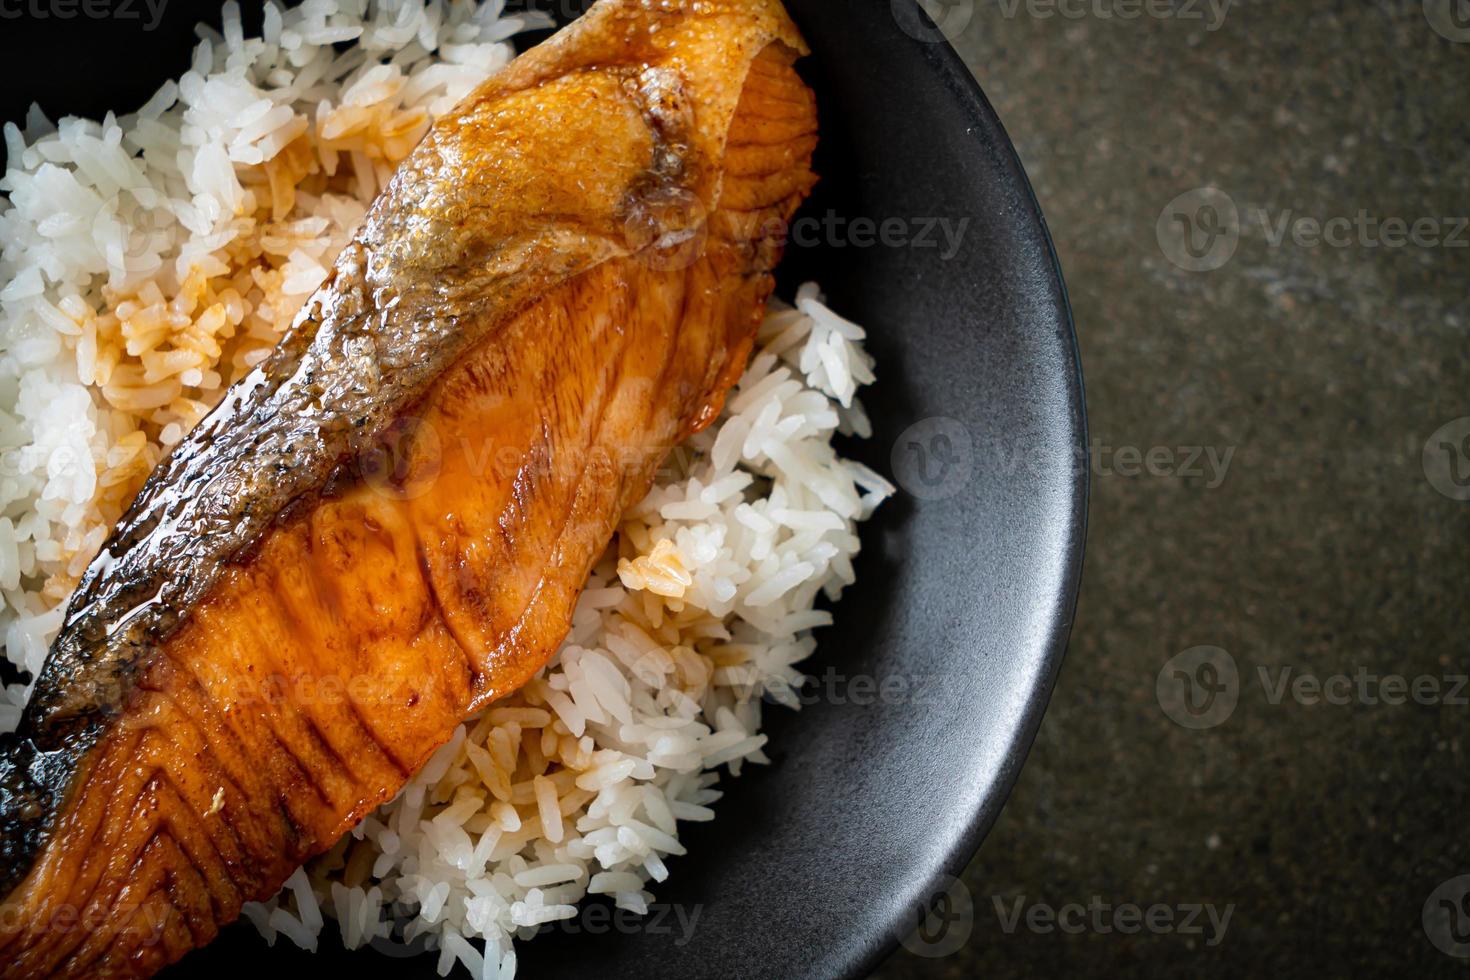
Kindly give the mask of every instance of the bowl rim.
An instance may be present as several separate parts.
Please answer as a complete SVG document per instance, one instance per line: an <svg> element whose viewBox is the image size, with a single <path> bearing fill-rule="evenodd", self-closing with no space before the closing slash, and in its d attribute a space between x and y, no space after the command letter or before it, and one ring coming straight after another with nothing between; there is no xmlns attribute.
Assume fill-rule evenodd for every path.
<svg viewBox="0 0 1470 980"><path fill-rule="evenodd" d="M1072 523L1065 550L1061 590L1050 627L1050 638L1039 652L1040 668L1031 674L1031 691L988 795L937 865L922 877L918 893L925 909L960 875L977 854L1009 798L1036 737L1057 681L1075 617L1087 539L1091 476L1089 465L1072 466L1070 488ZM1073 312L1056 246L1033 187L1013 143L974 74L917 0L891 0L892 4L910 3L932 40L915 42L923 51L924 60L952 94L973 124L965 131L972 141L999 151L1009 175L1026 200L1045 258L1043 268L1056 301L1063 349L1070 353L1071 370L1066 379L1067 398L1076 430L1070 437L1076 459L1086 460L1089 441L1084 376ZM868 951L853 961L849 977L867 977L897 950L906 932L895 923L882 942L869 945ZM900 911L918 912L920 906L908 902L895 907Z"/></svg>

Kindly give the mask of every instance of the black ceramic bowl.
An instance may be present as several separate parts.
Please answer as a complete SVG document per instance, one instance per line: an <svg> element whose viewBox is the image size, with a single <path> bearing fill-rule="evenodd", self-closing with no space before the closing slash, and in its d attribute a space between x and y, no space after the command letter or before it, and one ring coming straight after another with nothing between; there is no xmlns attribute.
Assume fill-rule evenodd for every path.
<svg viewBox="0 0 1470 980"><path fill-rule="evenodd" d="M687 827L688 856L671 862L672 879L657 888L661 918L619 928L596 916L520 947L522 976L678 977L857 976L871 969L918 921L919 909L965 864L998 814L1035 734L1066 644L1080 572L1086 513L1085 427L1081 375L1063 282L1043 220L1011 145L983 95L950 47L907 0L787 0L814 53L801 68L818 95L823 129L817 167L823 182L804 210L783 269L783 289L815 277L839 311L868 326L880 381L865 398L876 432L851 451L894 479L901 491L865 529L858 584L846 593L809 669L819 679L801 713L768 710L773 763L730 781L713 823ZM168 5L155 31L142 31L143 21L27 19L0 21L0 119L19 119L34 98L52 115L131 109L187 65L191 25L205 5ZM434 958L345 953L330 942L312 959L282 943L272 950L238 926L169 972L184 977L240 968L433 977Z"/></svg>

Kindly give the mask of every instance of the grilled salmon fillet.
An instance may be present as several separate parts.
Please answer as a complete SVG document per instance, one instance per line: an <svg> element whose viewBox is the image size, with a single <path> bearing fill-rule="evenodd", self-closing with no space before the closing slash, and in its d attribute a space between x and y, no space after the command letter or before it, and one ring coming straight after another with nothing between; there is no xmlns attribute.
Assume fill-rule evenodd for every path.
<svg viewBox="0 0 1470 980"><path fill-rule="evenodd" d="M464 719L533 677L564 638L579 591L625 509L645 494L668 449L714 419L745 361L771 288L787 219L816 180L809 167L817 130L814 100L792 67L805 45L776 0L601 0L582 19L492 77L438 123L400 169L277 349L161 464L82 580L18 732L0 745L0 976L146 976L202 944L397 791Z"/></svg>

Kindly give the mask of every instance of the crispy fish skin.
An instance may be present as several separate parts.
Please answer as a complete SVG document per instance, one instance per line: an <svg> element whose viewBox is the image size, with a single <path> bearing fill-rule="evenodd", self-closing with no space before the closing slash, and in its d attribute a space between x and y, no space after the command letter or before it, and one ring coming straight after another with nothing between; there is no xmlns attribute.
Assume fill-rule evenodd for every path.
<svg viewBox="0 0 1470 980"><path fill-rule="evenodd" d="M399 171L280 346L160 465L80 585L18 733L0 743L0 976L146 976L201 943L397 791L463 718L530 679L563 638L580 588L625 508L645 494L668 448L713 420L748 354L780 254L784 224L815 181L808 165L817 138L814 101L791 67L805 46L776 0L603 0L579 21L489 80L435 127Z"/></svg>

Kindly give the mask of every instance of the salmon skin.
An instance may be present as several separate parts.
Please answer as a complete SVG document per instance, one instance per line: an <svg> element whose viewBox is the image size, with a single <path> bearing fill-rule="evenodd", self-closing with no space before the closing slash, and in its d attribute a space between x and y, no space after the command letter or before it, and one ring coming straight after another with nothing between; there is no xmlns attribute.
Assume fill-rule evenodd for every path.
<svg viewBox="0 0 1470 980"><path fill-rule="evenodd" d="M585 16L490 79L436 125L398 171L278 347L159 466L80 583L17 733L0 744L0 976L147 976L201 944L398 791L461 721L532 678L562 641L581 587L625 509L646 493L668 448L715 419L753 344L790 216L816 180L809 167L817 130L814 100L792 67L806 47L777 0L600 0Z"/></svg>

